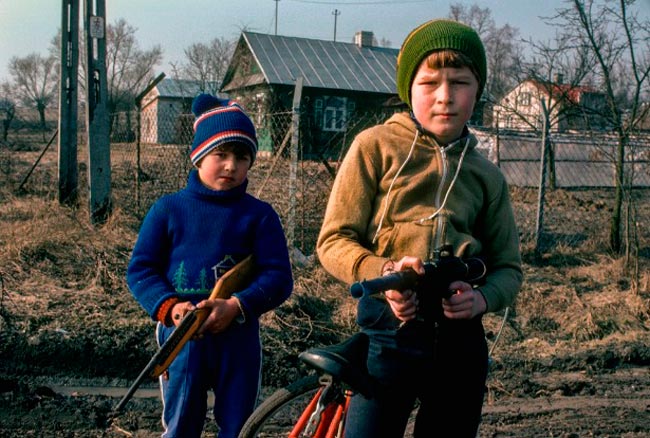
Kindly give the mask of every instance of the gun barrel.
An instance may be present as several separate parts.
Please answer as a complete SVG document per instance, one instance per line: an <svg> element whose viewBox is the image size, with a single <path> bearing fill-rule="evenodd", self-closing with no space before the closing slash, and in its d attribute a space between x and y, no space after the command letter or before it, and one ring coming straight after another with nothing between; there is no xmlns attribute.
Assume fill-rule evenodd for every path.
<svg viewBox="0 0 650 438"><path fill-rule="evenodd" d="M160 376L168 367L183 346L197 331L208 316L209 311L204 308L202 309L196 309L186 314L183 320L167 339L154 355L124 396L115 408L114 412L120 412L131 398L138 388L147 378L154 379Z"/></svg>
<svg viewBox="0 0 650 438"><path fill-rule="evenodd" d="M151 377L150 374L152 369L157 365L158 361L158 357L157 355L152 358L148 364L142 371L138 377L128 390L124 397L120 401L116 407L114 408L114 412L118 413L122 411L127 403L133 396L142 382L146 379Z"/></svg>
<svg viewBox="0 0 650 438"><path fill-rule="evenodd" d="M412 269L405 270L374 278L353 283L350 287L350 293L355 298L381 293L390 290L404 290L416 288L421 283L427 284L448 283L457 280L473 283L482 281L487 273L486 265L481 258L472 258L462 259L455 257L448 257L434 263L425 263L425 273L422 277Z"/></svg>
<svg viewBox="0 0 650 438"><path fill-rule="evenodd" d="M414 287L417 283L419 275L414 270L410 269L405 271L396 272L372 279L357 282L351 285L350 290L353 297L358 298L383 292L389 290L405 290Z"/></svg>

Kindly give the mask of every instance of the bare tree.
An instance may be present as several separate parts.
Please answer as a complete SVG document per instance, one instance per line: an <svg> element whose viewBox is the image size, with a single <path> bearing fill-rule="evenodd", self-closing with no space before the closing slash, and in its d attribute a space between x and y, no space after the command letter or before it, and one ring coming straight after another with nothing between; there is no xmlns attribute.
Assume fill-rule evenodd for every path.
<svg viewBox="0 0 650 438"><path fill-rule="evenodd" d="M581 97L589 89L582 84L590 76L594 60L590 53L582 47L572 46L564 35L557 34L554 41L545 42L527 41L531 55L530 60L521 62L520 76L525 79L520 83L526 85L513 90L506 94L497 107L499 114L518 121L517 125L525 126L530 130L544 136L548 158L546 170L549 177L549 189L555 189L555 156L551 138L551 131L562 131L574 121L577 112L584 112L588 107Z"/></svg>
<svg viewBox="0 0 650 438"><path fill-rule="evenodd" d="M507 24L501 27L496 26L492 17L492 11L488 8L481 8L477 5L468 6L457 3L450 6L449 17L473 27L481 37L485 46L489 71L485 96L488 100L501 98L508 89L512 88L517 82L522 49L518 29Z"/></svg>
<svg viewBox="0 0 650 438"><path fill-rule="evenodd" d="M57 97L58 75L58 68L56 59L51 56L44 57L36 53L32 53L24 57L14 57L10 60L9 67L9 71L14 87L14 91L17 101L29 108L33 108L37 110L42 130L45 131L46 127L46 121L45 114L46 110Z"/></svg>
<svg viewBox="0 0 650 438"><path fill-rule="evenodd" d="M106 56L108 88L108 103L109 113L132 110L134 106L134 98L154 76L154 68L162 62L162 51L159 45L149 50L141 50L135 36L137 29L130 25L123 19L118 19L115 24L108 24L106 34Z"/></svg>
<svg viewBox="0 0 650 438"><path fill-rule="evenodd" d="M213 39L209 44L197 43L191 45L184 50L185 57L185 61L179 65L171 63L174 76L180 79L187 79L195 81L200 84L200 88L204 91L216 94L223 80L235 47L235 42L222 37Z"/></svg>
<svg viewBox="0 0 650 438"><path fill-rule="evenodd" d="M160 46L155 46L149 50L141 50L135 36L137 29L130 25L123 19L119 19L113 24L108 24L106 34L106 58L109 101L108 106L110 112L129 110L133 108L133 97L137 95L154 76L154 68L162 62L162 51ZM79 56L79 88L85 90L87 86L86 75L86 56ZM61 51L60 31L51 41L49 53L58 63ZM79 37L79 53L85 53L85 37L82 32ZM82 100L86 93L79 93L79 96Z"/></svg>
<svg viewBox="0 0 650 438"><path fill-rule="evenodd" d="M108 24L106 31L106 60L108 99L107 105L110 116L110 126L113 131L116 112L123 111L127 114L126 124L126 131L131 132L130 110L134 109L135 98L155 76L154 68L162 62L162 49L157 45L149 50L141 50L135 35L137 29L130 25L123 19L119 19L113 24ZM87 90L87 61L86 56L79 56L79 90ZM58 33L51 41L49 51L51 57L55 59L58 66L61 51L60 28ZM85 53L85 37L82 31L79 36L79 53ZM86 93L78 93L79 99L83 101Z"/></svg>
<svg viewBox="0 0 650 438"><path fill-rule="evenodd" d="M379 43L378 43L380 47L383 47L388 48L392 47L392 42L388 39L384 37L382 37L381 39L380 37Z"/></svg>
<svg viewBox="0 0 650 438"><path fill-rule="evenodd" d="M8 82L3 82L0 86L0 116L2 119L2 142L7 142L8 134L11 124L15 117L16 106L10 93L11 87Z"/></svg>
<svg viewBox="0 0 650 438"><path fill-rule="evenodd" d="M650 84L650 21L640 19L634 8L636 0L601 1L593 0L572 0L569 7L559 11L556 24L567 31L567 36L575 45L584 47L593 54L595 61L594 79L604 88L607 98L606 116L617 139L615 163L615 201L610 224L609 242L612 251L619 253L622 248L622 209L623 201L632 202L630 191L634 181L626 174L625 159L630 156L630 137L637 129L643 114L648 109L643 105L643 98L647 98L648 88ZM628 225L635 226L636 221L628 217Z"/></svg>

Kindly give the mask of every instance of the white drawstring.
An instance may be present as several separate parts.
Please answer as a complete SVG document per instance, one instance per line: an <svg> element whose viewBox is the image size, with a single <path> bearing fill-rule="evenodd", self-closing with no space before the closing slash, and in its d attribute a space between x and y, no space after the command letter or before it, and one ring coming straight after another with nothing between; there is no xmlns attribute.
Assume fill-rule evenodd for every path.
<svg viewBox="0 0 650 438"><path fill-rule="evenodd" d="M416 129L414 138L408 154L405 160L398 170L396 174L392 180L387 192L384 202L384 209L380 218L379 222L378 227L374 235L372 242L374 244L382 227L384 219L388 209L389 203L389 197L394 184L397 178L400 174L412 156L414 149L416 143L419 135L419 130Z"/></svg>
<svg viewBox="0 0 650 438"><path fill-rule="evenodd" d="M417 223L421 224L428 220L431 220L441 212L446 204L450 193L458 177L466 151L468 150L468 146L470 141L470 137L468 136L465 143L463 150L460 157L456 171L446 193L442 203L438 209L428 217L419 219Z"/></svg>

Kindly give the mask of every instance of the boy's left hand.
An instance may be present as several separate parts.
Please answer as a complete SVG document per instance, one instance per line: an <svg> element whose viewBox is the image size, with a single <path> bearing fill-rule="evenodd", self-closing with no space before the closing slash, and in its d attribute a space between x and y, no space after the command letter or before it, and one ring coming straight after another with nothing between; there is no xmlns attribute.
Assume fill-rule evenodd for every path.
<svg viewBox="0 0 650 438"><path fill-rule="evenodd" d="M240 309L234 297L226 299L205 300L198 303L196 307L199 308L209 308L210 312L206 320L198 331L198 334L211 333L218 333L224 331L240 313Z"/></svg>
<svg viewBox="0 0 650 438"><path fill-rule="evenodd" d="M483 296L479 291L473 289L471 285L465 282L460 281L456 281L449 284L449 289L456 292L448 299L443 299L442 304L444 315L450 319L471 319L478 315L485 313L487 305Z"/></svg>

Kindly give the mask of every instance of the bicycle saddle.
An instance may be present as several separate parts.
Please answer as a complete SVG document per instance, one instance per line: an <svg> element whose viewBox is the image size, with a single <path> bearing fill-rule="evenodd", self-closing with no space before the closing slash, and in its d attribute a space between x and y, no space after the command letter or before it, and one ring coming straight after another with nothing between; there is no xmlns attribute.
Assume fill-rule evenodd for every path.
<svg viewBox="0 0 650 438"><path fill-rule="evenodd" d="M301 361L310 366L320 371L331 375L339 379L350 386L356 391L368 397L372 395L375 383L370 375L368 375L366 362L368 350L369 340L366 334L361 332L357 332L349 338L340 343L329 346L312 348L302 352L298 356Z"/></svg>

